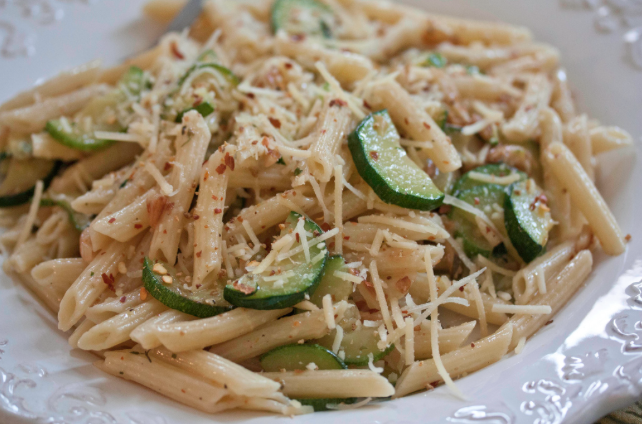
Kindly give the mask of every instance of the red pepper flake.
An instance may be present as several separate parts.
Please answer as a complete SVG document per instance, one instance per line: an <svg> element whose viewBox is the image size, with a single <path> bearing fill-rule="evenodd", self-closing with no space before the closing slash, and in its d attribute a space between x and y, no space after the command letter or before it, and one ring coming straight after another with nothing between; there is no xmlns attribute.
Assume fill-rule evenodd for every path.
<svg viewBox="0 0 642 424"><path fill-rule="evenodd" d="M366 100L364 98L363 103L364 107L370 110L372 109L372 108Z"/></svg>
<svg viewBox="0 0 642 424"><path fill-rule="evenodd" d="M407 117L403 119L405 120L404 121L406 125L409 125L409 121Z"/></svg>
<svg viewBox="0 0 642 424"><path fill-rule="evenodd" d="M238 222L242 223L243 222L243 218L240 216L237 217Z"/></svg>
<svg viewBox="0 0 642 424"><path fill-rule="evenodd" d="M291 36L292 41L296 42L300 42L304 40L305 38L305 34L295 34Z"/></svg>
<svg viewBox="0 0 642 424"><path fill-rule="evenodd" d="M214 200L218 200L218 197L216 195L212 195L212 199Z"/></svg>
<svg viewBox="0 0 642 424"><path fill-rule="evenodd" d="M321 229L325 232L329 231L331 228L329 224L325 222L324 221L321 225Z"/></svg>
<svg viewBox="0 0 642 424"><path fill-rule="evenodd" d="M237 280L233 283L233 287L239 291L245 294L250 294L254 292L255 288L252 287L244 284L239 283L239 280Z"/></svg>
<svg viewBox="0 0 642 424"><path fill-rule="evenodd" d="M166 171L170 169L173 165L169 162L166 162L164 166L164 170Z"/></svg>
<svg viewBox="0 0 642 424"><path fill-rule="evenodd" d="M113 217L107 222L111 224L112 223L116 221L116 218L113 218Z"/></svg>
<svg viewBox="0 0 642 424"><path fill-rule="evenodd" d="M207 181L209 177L209 173L208 170L205 170L203 178L204 178L204 181Z"/></svg>
<svg viewBox="0 0 642 424"><path fill-rule="evenodd" d="M215 208L214 210L214 214L218 214L222 213L222 209L220 208Z"/></svg>
<svg viewBox="0 0 642 424"><path fill-rule="evenodd" d="M224 164L220 164L216 169L216 171L219 175L224 173L226 170L226 165Z"/></svg>
<svg viewBox="0 0 642 424"><path fill-rule="evenodd" d="M121 302L119 303L125 303L126 299L126 296L122 296L119 301Z"/></svg>
<svg viewBox="0 0 642 424"><path fill-rule="evenodd" d="M424 122L423 121L423 125L426 129L430 130L431 128L431 127L428 123Z"/></svg>
<svg viewBox="0 0 642 424"><path fill-rule="evenodd" d="M479 205L480 203L480 199L477 197L474 198L474 203L475 205Z"/></svg>
<svg viewBox="0 0 642 424"><path fill-rule="evenodd" d="M374 151L370 151L370 153L369 154L372 159L376 161L377 159L378 161L379 155L378 157L378 152Z"/></svg>
<svg viewBox="0 0 642 424"><path fill-rule="evenodd" d="M471 348L474 348L475 346L475 344L473 343L471 343Z"/></svg>
<svg viewBox="0 0 642 424"><path fill-rule="evenodd" d="M141 229L143 227L142 224L135 224L134 227L136 229Z"/></svg>
<svg viewBox="0 0 642 424"><path fill-rule="evenodd" d="M545 325L546 326L547 326L553 323L554 320L550 320L546 322Z"/></svg>
<svg viewBox="0 0 642 424"><path fill-rule="evenodd" d="M329 105L330 107L337 106L344 107L342 106L347 106L347 102L343 100L339 99L334 99L330 101Z"/></svg>
<svg viewBox="0 0 642 424"><path fill-rule="evenodd" d="M199 259L201 257L202 253L202 251L200 251L196 253L196 255Z"/></svg>
<svg viewBox="0 0 642 424"><path fill-rule="evenodd" d="M234 158L228 153L230 152L226 152L224 159L225 163L226 166L228 167L233 171L235 167L235 163Z"/></svg>
<svg viewBox="0 0 642 424"><path fill-rule="evenodd" d="M172 42L170 45L171 50L175 57L179 59L184 59L184 55L179 50L176 42Z"/></svg>
<svg viewBox="0 0 642 424"><path fill-rule="evenodd" d="M628 243L632 238L633 237L629 234L628 233L625 237L625 239Z"/></svg>
<svg viewBox="0 0 642 424"><path fill-rule="evenodd" d="M191 217L195 220L197 220L201 217L198 215L194 215Z"/></svg>
<svg viewBox="0 0 642 424"><path fill-rule="evenodd" d="M460 288L459 286L459 291L464 292L464 288L462 285Z"/></svg>
<svg viewBox="0 0 642 424"><path fill-rule="evenodd" d="M110 274L109 277L106 273L102 273L101 276L103 281L108 287L111 291L115 291L113 287L114 279L113 275Z"/></svg>
<svg viewBox="0 0 642 424"><path fill-rule="evenodd" d="M439 209L439 214L446 214L450 212L452 210L452 206L450 205L441 205Z"/></svg>
<svg viewBox="0 0 642 424"><path fill-rule="evenodd" d="M255 98L255 94L253 93L246 93L246 96L249 98L253 99Z"/></svg>
<svg viewBox="0 0 642 424"><path fill-rule="evenodd" d="M292 63L288 62L287 61L284 65L286 69L292 69L293 66Z"/></svg>
<svg viewBox="0 0 642 424"><path fill-rule="evenodd" d="M343 239L347 241L350 239L350 236L344 236Z"/></svg>
<svg viewBox="0 0 642 424"><path fill-rule="evenodd" d="M296 242L300 242L300 237L299 233L295 233Z"/></svg>
<svg viewBox="0 0 642 424"><path fill-rule="evenodd" d="M147 290L143 287L141 287L140 292L140 298L142 301L146 300L147 296Z"/></svg>
<svg viewBox="0 0 642 424"><path fill-rule="evenodd" d="M281 124L280 120L279 120L275 118L270 117L268 118L270 122L276 129L280 129L281 128Z"/></svg>

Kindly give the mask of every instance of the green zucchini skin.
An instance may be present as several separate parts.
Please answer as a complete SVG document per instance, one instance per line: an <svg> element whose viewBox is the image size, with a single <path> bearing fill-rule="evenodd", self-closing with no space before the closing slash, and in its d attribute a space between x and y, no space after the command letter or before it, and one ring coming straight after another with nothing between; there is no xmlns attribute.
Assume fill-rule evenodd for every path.
<svg viewBox="0 0 642 424"><path fill-rule="evenodd" d="M70 132L64 129L64 127L59 119L55 119L47 122L45 126L45 131L48 132L51 137L61 144L74 149L87 152L99 150L108 147L116 142L112 140L98 139L91 134L80 132L74 123L69 123L73 130Z"/></svg>
<svg viewBox="0 0 642 424"><path fill-rule="evenodd" d="M383 202L410 209L429 211L437 208L442 205L445 196L435 185L427 174L408 158L405 152L398 142L399 135L386 110L382 110L367 116L348 137L348 145L358 172L361 176ZM381 134L375 129L375 125L383 125L385 133Z"/></svg>
<svg viewBox="0 0 642 424"><path fill-rule="evenodd" d="M203 102L196 106L188 108L184 110L178 114L175 120L176 123L181 123L183 118L184 114L192 110L196 110L199 114L205 118L210 115L214 111L214 107L208 102Z"/></svg>
<svg viewBox="0 0 642 424"><path fill-rule="evenodd" d="M21 205L30 201L34 194L36 180L32 186L26 190L19 193L12 194L0 195L0 207L8 207ZM51 169L43 179L44 191L48 188L54 178L62 166L62 161L55 161L52 165Z"/></svg>
<svg viewBox="0 0 642 424"><path fill-rule="evenodd" d="M178 86L181 87L190 75L196 70L206 68L212 68L221 74L232 86L236 87L240 82L239 78L229 69L219 64L215 63L208 62L206 63L201 63L192 65L178 81Z"/></svg>
<svg viewBox="0 0 642 424"><path fill-rule="evenodd" d="M336 355L328 349L322 346L315 344L291 344L278 347L264 354L260 358L260 362L264 371L269 372L277 372L283 370L287 371L306 370L306 366L310 363L314 363L320 370L336 370L347 369L347 365Z"/></svg>
<svg viewBox="0 0 642 424"><path fill-rule="evenodd" d="M363 366L368 365L369 361L368 354L373 353L373 363L384 358L394 349L394 343L387 346L383 351L378 348L377 344L380 336L372 337L375 329L362 327L358 329L350 332L344 332L344 336L340 348L344 353L343 361L346 365ZM333 330L331 333L315 341L326 348L331 348L335 337L335 333Z"/></svg>
<svg viewBox="0 0 642 424"><path fill-rule="evenodd" d="M477 186L488 184L490 184L472 179L469 174L471 172L476 172L488 175L491 175L499 177L506 176L516 173L521 176L519 181L523 181L529 177L524 173L503 163L494 163L480 166L469 171L460 177L460 178L455 184L452 190L453 196L457 197L462 192Z"/></svg>
<svg viewBox="0 0 642 424"><path fill-rule="evenodd" d="M162 282L161 277L153 271L153 263L149 258L145 257L143 267L143 281L145 289L156 299L168 307L199 318L206 318L218 315L231 310L231 306L220 306L208 304L198 300L198 291L193 297L181 292L180 288L174 282L170 285L167 285ZM176 281L176 277L169 266L162 264L169 271L169 275ZM205 298L201 295L201 299Z"/></svg>
<svg viewBox="0 0 642 424"><path fill-rule="evenodd" d="M312 406L315 412L329 411L334 409L327 406L330 405L336 405L343 404L347 405L356 403L360 398L317 398L315 399L311 398L307 398L303 399L299 398L295 399L303 405Z"/></svg>
<svg viewBox="0 0 642 424"><path fill-rule="evenodd" d="M296 274L303 275L296 281L292 282L293 277L288 278L287 287L273 288L266 284L262 284L261 275L246 274L234 283L226 285L224 292L224 297L230 304L251 309L262 310L280 309L290 307L304 300L306 296L314 293L321 279L328 257L324 241L322 249L315 246L310 246L310 252L311 258L325 249L325 255L319 262L307 264L303 258L302 263L291 269ZM323 231L317 224L295 212L291 212L286 222L286 229L295 227L299 218L305 218L305 230L311 233L317 232L322 235ZM234 287L238 284L251 286L257 288L252 293L246 294Z"/></svg>
<svg viewBox="0 0 642 424"><path fill-rule="evenodd" d="M545 214L542 216L536 212L538 199L542 193L538 187L533 194L528 194L526 187L527 182L522 181L511 185L505 198L504 207L504 220L508 236L520 256L527 264L545 252L548 239L548 233L551 226L550 215Z"/></svg>
<svg viewBox="0 0 642 424"><path fill-rule="evenodd" d="M276 33L281 29L293 35L302 35L317 36L325 38L332 38L332 25L333 11L326 5L316 0L276 0L272 6L271 17L271 21L273 32ZM307 9L312 18L308 23L299 23L295 22L296 16L301 14L297 13L297 9Z"/></svg>

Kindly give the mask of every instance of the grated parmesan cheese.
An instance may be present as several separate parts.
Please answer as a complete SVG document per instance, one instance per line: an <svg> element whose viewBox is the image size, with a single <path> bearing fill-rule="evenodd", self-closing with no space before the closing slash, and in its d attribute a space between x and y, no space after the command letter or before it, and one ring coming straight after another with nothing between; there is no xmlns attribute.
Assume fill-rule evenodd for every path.
<svg viewBox="0 0 642 424"><path fill-rule="evenodd" d="M40 205L41 200L44 189L44 184L42 180L38 180L35 186L35 190L25 222L20 231L19 236L16 243L16 249L25 242L28 238L34 225Z"/></svg>
<svg viewBox="0 0 642 424"><path fill-rule="evenodd" d="M342 210L343 204L343 169L342 165L336 165L334 168L334 208L335 228L339 228L339 232L335 236L335 250L337 254L343 254L343 214Z"/></svg>
<svg viewBox="0 0 642 424"><path fill-rule="evenodd" d="M344 336L344 332L342 327L340 326L336 326L335 330L336 330L335 338L333 342L332 348L332 352L336 354L339 350L342 341Z"/></svg>
<svg viewBox="0 0 642 424"><path fill-rule="evenodd" d="M413 320L410 316L405 319L405 358L404 356L406 366L410 365L415 361L414 354L414 333Z"/></svg>
<svg viewBox="0 0 642 424"><path fill-rule="evenodd" d="M376 367L374 364L374 356L372 352L371 352L369 353L368 354L368 366L370 370L376 373L381 374L384 370L384 368L382 367Z"/></svg>
<svg viewBox="0 0 642 424"><path fill-rule="evenodd" d="M383 290L382 283L381 279L379 278L376 261L372 260L369 267L370 273L372 278L372 282L374 287L377 300L378 301L383 320L388 332L391 333L393 329L392 321L386 299L385 294Z"/></svg>
<svg viewBox="0 0 642 424"><path fill-rule="evenodd" d="M332 303L331 294L326 294L322 299L322 303L324 314L324 316L328 329L332 330L336 328L336 325L334 317L334 309Z"/></svg>
<svg viewBox="0 0 642 424"><path fill-rule="evenodd" d="M440 325L438 319L438 308L435 307L431 314L431 348L433 357L438 373L441 377L448 388L458 397L465 400L465 398L463 394L456 385L445 368L441 359L439 348L438 334ZM426 268L431 298L436 299L438 298L437 294L438 292L433 270L432 261L429 252L426 251L424 260Z"/></svg>
<svg viewBox="0 0 642 424"><path fill-rule="evenodd" d="M165 178L155 166L150 162L145 162L144 168L156 181L160 188L162 193L167 196L172 196L170 195L175 194L173 186L167 182Z"/></svg>
<svg viewBox="0 0 642 424"><path fill-rule="evenodd" d="M509 185L520 180L521 176L517 173L513 173L509 175L505 176L497 176L489 174L486 174L474 171L470 171L467 175L472 179L480 182L487 183L502 185Z"/></svg>

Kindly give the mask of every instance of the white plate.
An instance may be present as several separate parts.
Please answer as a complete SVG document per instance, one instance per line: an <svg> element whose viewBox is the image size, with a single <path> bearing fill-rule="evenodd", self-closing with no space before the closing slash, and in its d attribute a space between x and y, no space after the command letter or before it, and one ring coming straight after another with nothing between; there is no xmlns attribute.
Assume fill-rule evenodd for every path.
<svg viewBox="0 0 642 424"><path fill-rule="evenodd" d="M623 126L635 136L637 146L624 154L610 154L600 159L599 185L625 232L633 235L626 254L617 258L598 257L599 263L587 284L552 322L529 341L521 355L511 355L496 364L457 382L468 398L465 402L453 398L445 388L354 411L316 414L295 418L296 423L385 423L406 424L423 422L488 423L586 423L637 399L642 392L642 242L642 226L634 220L642 209L642 194L637 187L642 180L642 169L637 165L642 129L642 43L634 26L642 27L642 9L637 0L408 0L431 10L472 17L496 19L530 26L538 39L559 46L580 108L605 123ZM27 291L2 274L0 284L0 422L9 424L25 422L68 423L172 424L238 421L245 418L252 422L294 422L288 418L234 412L211 417L192 410L128 382L104 375L91 365L95 357L82 351L71 351L52 314L35 301ZM150 45L163 28L139 17L142 0L28 0L0 0L0 50L19 50L15 58L0 57L0 101L30 86L34 81L100 56L109 64ZM4 37L11 25L26 35L28 57L20 56L20 44L9 44Z"/></svg>

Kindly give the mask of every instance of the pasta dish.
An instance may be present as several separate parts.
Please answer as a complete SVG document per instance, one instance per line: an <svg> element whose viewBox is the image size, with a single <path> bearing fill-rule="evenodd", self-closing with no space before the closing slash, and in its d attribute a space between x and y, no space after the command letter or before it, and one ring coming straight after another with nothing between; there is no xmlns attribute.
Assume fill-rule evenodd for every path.
<svg viewBox="0 0 642 424"><path fill-rule="evenodd" d="M629 133L578 113L556 48L533 41L530 32L522 27L436 15L380 0L207 0L197 21L183 32L166 34L157 46L111 69L92 62L62 74L0 105L0 216L5 272L20 281L57 314L59 329L68 333L70 346L97 354L97 369L137 383L188 406L210 413L237 408L293 415L335 409L354 408L446 385L454 396L464 397L454 381L515 353L570 300L592 271L594 251L616 256L625 251L627 239L595 185L600 153L633 144ZM144 10L153 17L172 17L184 2L152 0Z"/></svg>

